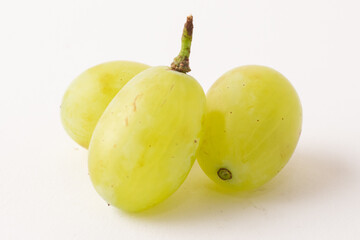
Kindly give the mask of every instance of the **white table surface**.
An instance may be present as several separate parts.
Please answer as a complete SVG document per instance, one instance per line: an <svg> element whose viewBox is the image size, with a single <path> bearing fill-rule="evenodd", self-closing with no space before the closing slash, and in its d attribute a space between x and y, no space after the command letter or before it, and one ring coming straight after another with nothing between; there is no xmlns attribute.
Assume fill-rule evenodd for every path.
<svg viewBox="0 0 360 240"><path fill-rule="evenodd" d="M360 2L354 0L262 1L254 0L232 1L118 1L65 0L57 1L1 1L0 7L0 239L207 239L314 239L319 240L360 239L360 14ZM224 192L207 178L196 163L185 182L177 192L157 207L140 214L128 214L107 205L93 189L87 173L87 153L67 136L60 123L59 108L64 91L73 79L86 68L110 60L132 60L154 65L169 65L179 50L182 27L188 13L194 14L194 33L191 59L192 74L206 91L218 77L232 68L247 64L259 64L273 67L285 75L297 89L303 104L304 119L302 136L292 159L276 178L255 192L245 194Z"/></svg>

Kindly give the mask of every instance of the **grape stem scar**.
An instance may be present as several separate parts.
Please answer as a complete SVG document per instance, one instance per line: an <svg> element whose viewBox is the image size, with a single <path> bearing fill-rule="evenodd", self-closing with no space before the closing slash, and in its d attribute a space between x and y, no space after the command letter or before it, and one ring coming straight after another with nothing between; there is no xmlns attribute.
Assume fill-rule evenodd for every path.
<svg viewBox="0 0 360 240"><path fill-rule="evenodd" d="M232 174L228 169L224 168L220 168L217 173L219 177L223 180L230 180L232 178Z"/></svg>

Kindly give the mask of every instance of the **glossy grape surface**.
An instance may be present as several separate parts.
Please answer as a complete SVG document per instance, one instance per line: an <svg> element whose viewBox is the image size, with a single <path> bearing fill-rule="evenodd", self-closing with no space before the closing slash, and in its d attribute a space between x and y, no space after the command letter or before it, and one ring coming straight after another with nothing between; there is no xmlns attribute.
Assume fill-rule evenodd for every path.
<svg viewBox="0 0 360 240"><path fill-rule="evenodd" d="M204 136L198 151L198 161L201 167L208 176L218 184L241 190L249 190L259 187L274 177L287 163L295 149L300 135L302 122L302 110L299 98L295 90L288 80L278 72L270 68L261 66L242 66L234 69L226 73L217 80L207 93L207 111L204 129Z"/></svg>
<svg viewBox="0 0 360 240"><path fill-rule="evenodd" d="M100 117L109 103L121 88L133 77L140 72L150 67L140 63L125 61L114 61L101 64L93 67L85 71L73 81L67 90L63 98L61 106L61 119L64 127L67 132L77 143L86 148L88 147L93 131Z"/></svg>
<svg viewBox="0 0 360 240"><path fill-rule="evenodd" d="M89 173L93 184L97 192L110 204L124 210L134 212L146 209L162 201L168 197L179 187L186 177L195 159L195 154L199 144L206 103L206 97L201 87L195 79L188 75L171 70L167 67L153 67L142 72L135 77L120 91L109 105L99 121L93 134L89 149Z"/></svg>

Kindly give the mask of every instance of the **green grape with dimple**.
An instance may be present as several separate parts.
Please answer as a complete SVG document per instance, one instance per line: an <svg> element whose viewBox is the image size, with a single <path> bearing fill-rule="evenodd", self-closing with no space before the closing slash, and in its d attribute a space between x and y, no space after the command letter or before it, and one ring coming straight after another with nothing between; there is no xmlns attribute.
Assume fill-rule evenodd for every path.
<svg viewBox="0 0 360 240"><path fill-rule="evenodd" d="M78 76L70 85L64 95L61 106L61 120L66 131L77 143L87 149L94 129L99 119L107 106L120 89L132 78L137 74L150 67L147 65L129 61L114 61L97 65L87 70Z"/></svg>
<svg viewBox="0 0 360 240"><path fill-rule="evenodd" d="M105 110L96 127L92 137L89 149L89 174L95 189L104 200L110 204L127 211L137 212L154 206L168 197L182 184L190 170L195 158L195 154L199 144L203 119L205 114L206 98L202 88L196 80L185 73L190 71L188 58L190 53L190 45L192 37L192 17L189 17L185 25L182 40L182 49L178 57L174 61L171 67L152 67L138 74L123 87Z"/></svg>
<svg viewBox="0 0 360 240"><path fill-rule="evenodd" d="M204 135L198 151L198 162L206 174L214 181L224 186L241 190L249 190L259 187L274 177L287 163L294 151L300 135L302 122L302 109L299 98L295 90L288 80L278 72L268 67L254 65L238 67L226 73L217 80L207 93L207 110L204 127Z"/></svg>

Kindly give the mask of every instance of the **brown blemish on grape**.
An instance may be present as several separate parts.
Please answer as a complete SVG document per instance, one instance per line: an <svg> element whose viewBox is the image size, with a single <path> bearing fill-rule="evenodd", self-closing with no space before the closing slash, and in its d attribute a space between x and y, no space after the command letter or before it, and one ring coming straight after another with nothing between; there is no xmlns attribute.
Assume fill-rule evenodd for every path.
<svg viewBox="0 0 360 240"><path fill-rule="evenodd" d="M284 120L283 116L282 119L283 120Z"/></svg>
<svg viewBox="0 0 360 240"><path fill-rule="evenodd" d="M229 113L232 114L232 112Z"/></svg>
<svg viewBox="0 0 360 240"><path fill-rule="evenodd" d="M137 99L142 95L137 95L134 100L132 106L133 104L133 111L136 112L137 108L136 103Z"/></svg>
<svg viewBox="0 0 360 240"><path fill-rule="evenodd" d="M256 121L259 122L258 118Z"/></svg>
<svg viewBox="0 0 360 240"><path fill-rule="evenodd" d="M128 118L125 118L125 125L128 126Z"/></svg>
<svg viewBox="0 0 360 240"><path fill-rule="evenodd" d="M109 205L111 204L107 203L108 206L111 206Z"/></svg>
<svg viewBox="0 0 360 240"><path fill-rule="evenodd" d="M194 143L197 143L197 140L195 138Z"/></svg>
<svg viewBox="0 0 360 240"><path fill-rule="evenodd" d="M114 143L113 148L116 148L118 146L115 144Z"/></svg>

